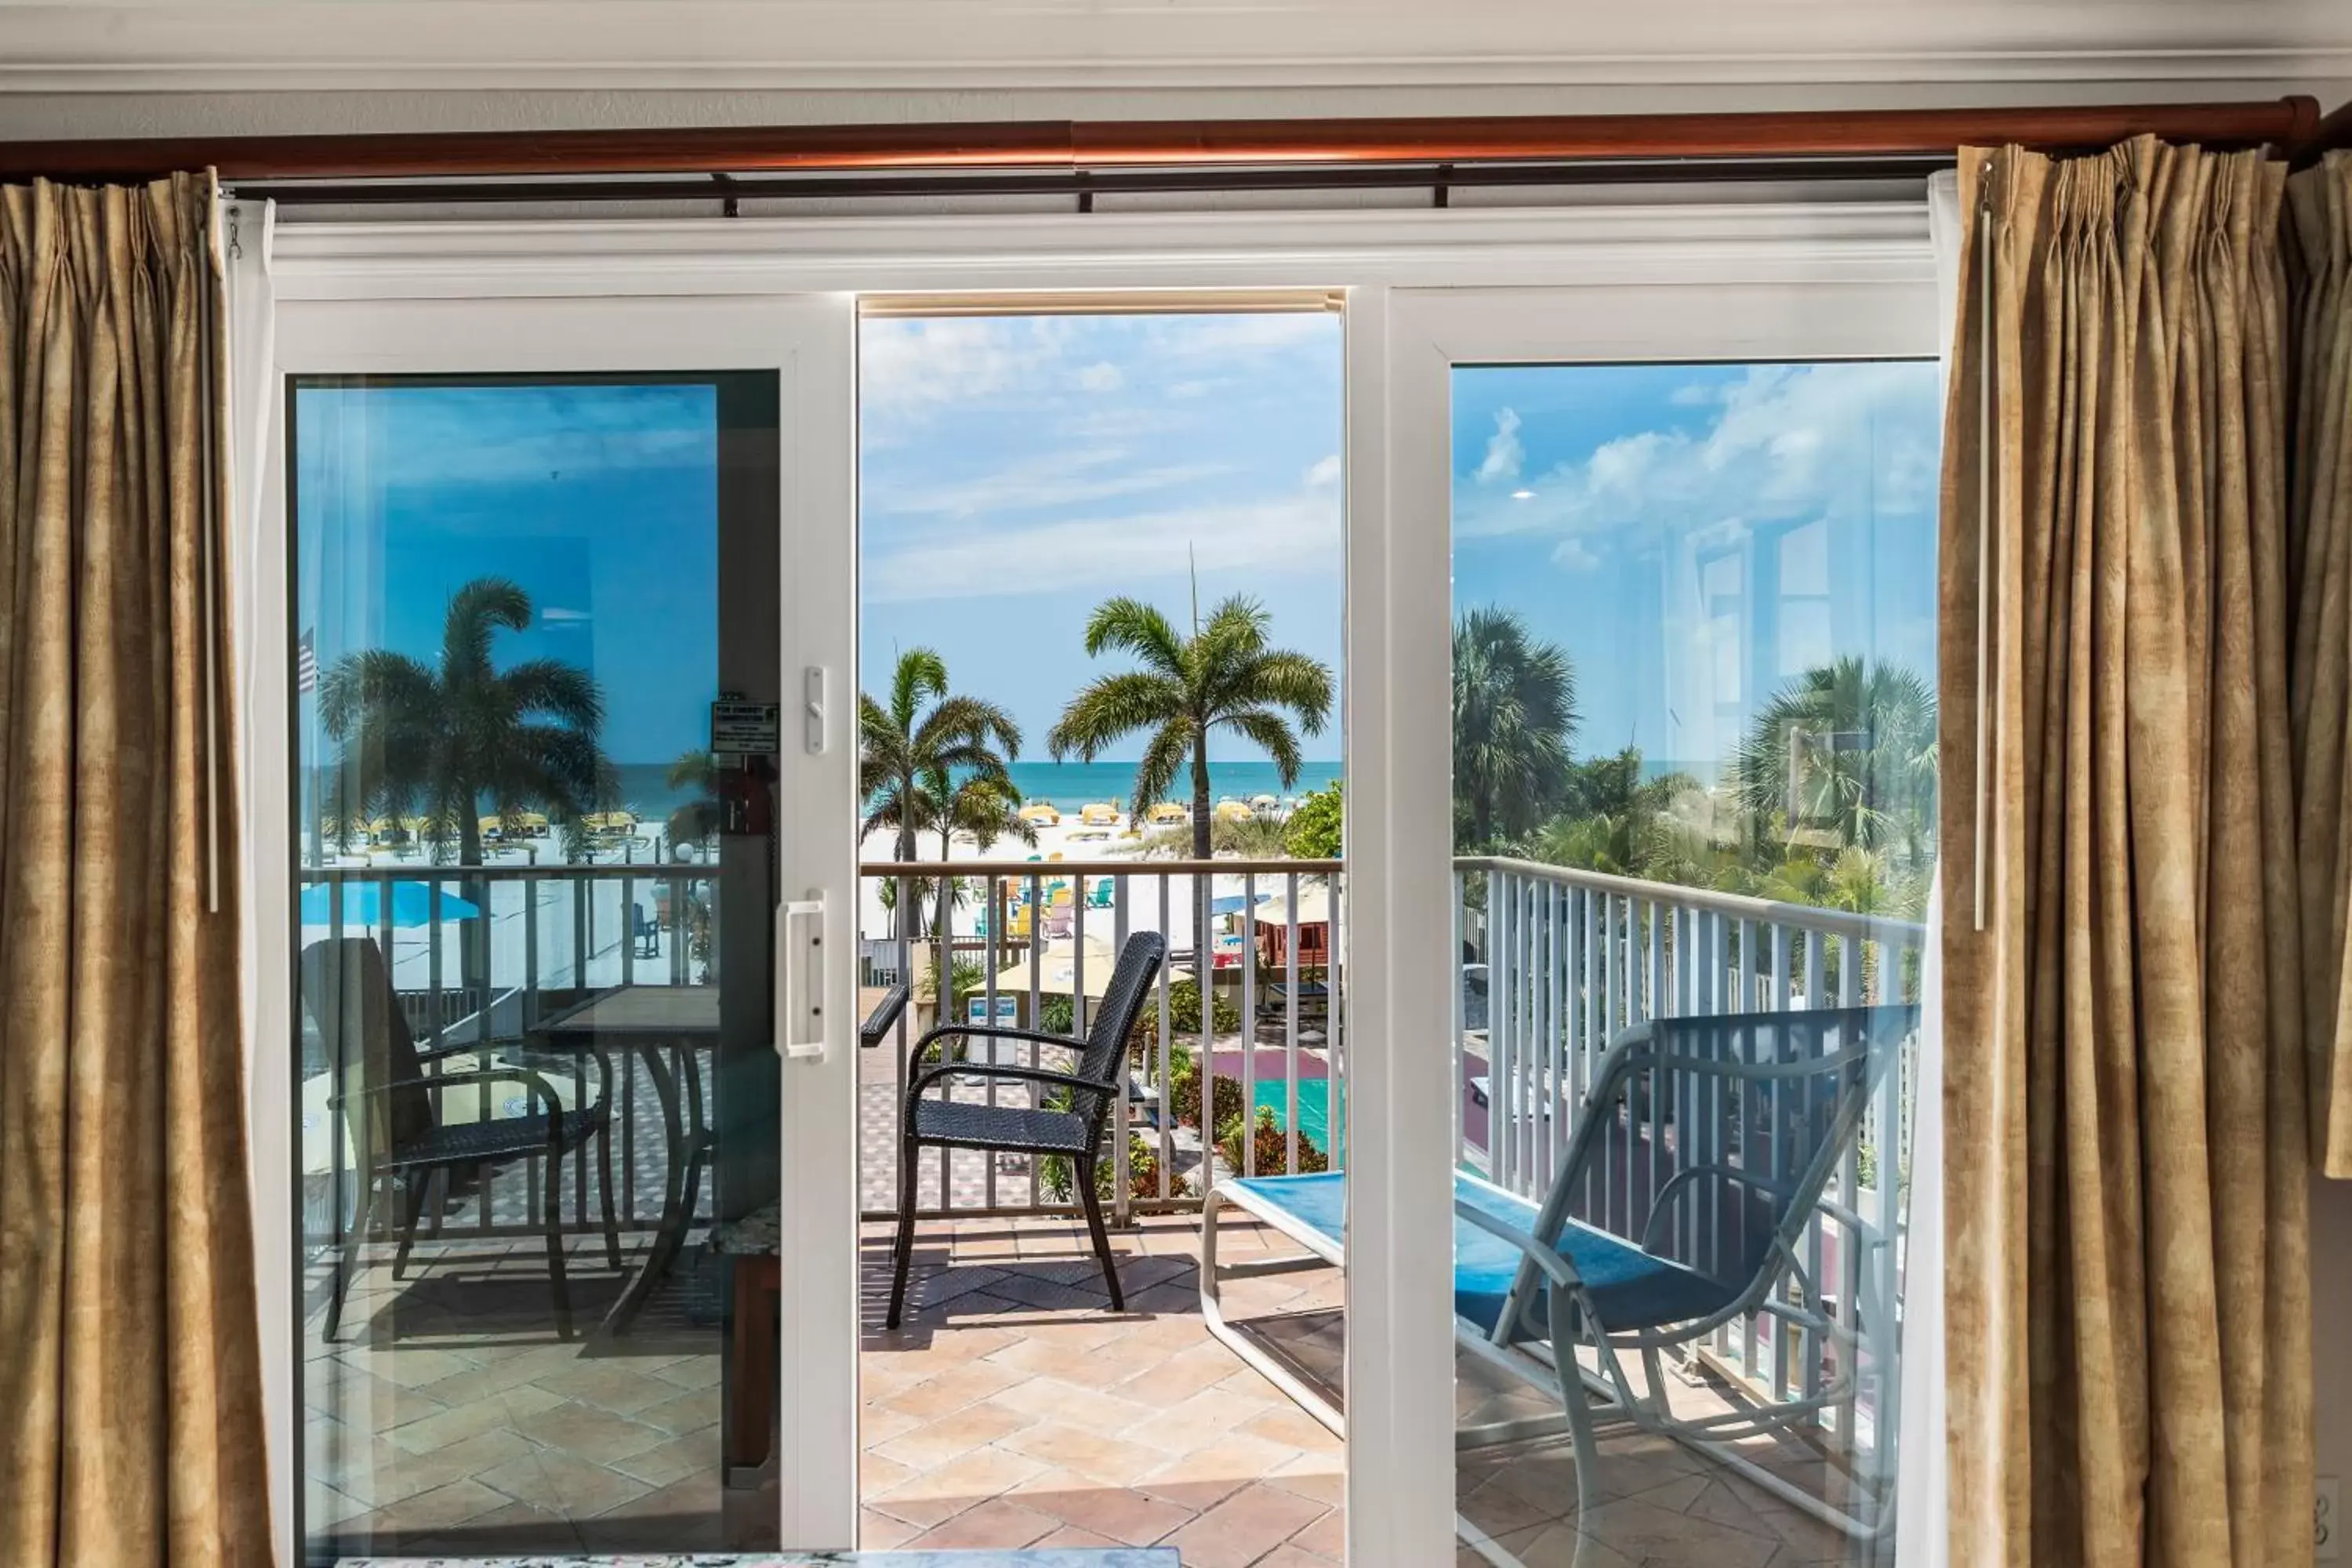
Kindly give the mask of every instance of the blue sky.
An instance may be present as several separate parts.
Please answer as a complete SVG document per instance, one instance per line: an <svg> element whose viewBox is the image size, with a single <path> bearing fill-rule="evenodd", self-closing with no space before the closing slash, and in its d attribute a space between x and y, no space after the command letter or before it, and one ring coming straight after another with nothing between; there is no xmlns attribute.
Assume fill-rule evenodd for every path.
<svg viewBox="0 0 2352 1568"><path fill-rule="evenodd" d="M1800 669L1849 653L1934 671L1934 530L1940 430L1940 374L1935 362L1864 362L1795 365L1570 365L1457 368L1452 384L1455 605L1503 605L1571 653L1579 675L1580 755L1638 745L1650 760L1717 763L1748 714Z"/></svg>
<svg viewBox="0 0 2352 1568"><path fill-rule="evenodd" d="M392 385L300 387L295 411L300 625L314 627L320 668L356 647L383 645L434 662L450 594L475 576L507 575L530 594L538 617L528 631L499 634L493 654L500 662L553 657L589 666L605 692L607 752L618 763L665 762L700 742L716 684L717 394L711 385Z"/></svg>
<svg viewBox="0 0 2352 1568"><path fill-rule="evenodd" d="M1083 623L1103 596L1136 594L1184 618L1196 562L1202 605L1244 591L1268 605L1277 640L1340 668L1342 325L1335 313L874 319L861 328L862 676L878 689L897 649L922 643L944 654L954 685L1010 707L1034 758L1067 696L1100 668L1083 650ZM1933 668L1933 524L1939 416L1933 363L1463 368L1454 379L1454 603L1513 607L1578 662L1584 753L1635 743L1653 758L1706 761L1776 683L1811 661L1850 652ZM539 620L499 643L501 658L559 657L591 665L607 694L607 751L620 763L662 762L698 743L715 684L717 394L709 385L376 386L299 390L297 491L302 625L316 626L321 664L369 644L433 656L448 594L471 576L511 575L533 596ZM1336 724L1305 748L1315 760L1340 754ZM1257 754L1229 739L1219 756Z"/></svg>
<svg viewBox="0 0 2352 1568"><path fill-rule="evenodd" d="M1237 591L1257 596L1271 613L1275 639L1339 668L1341 636L1341 320L1323 312L1241 315L869 319L861 331L861 663L868 689L881 689L898 648L928 645L944 655L954 687L1004 703L1024 729L1025 758L1045 758L1045 737L1070 695L1096 673L1130 667L1123 656L1093 662L1084 652L1084 623L1098 601L1123 593L1156 603L1181 628L1190 613L1189 563L1197 563L1202 608ZM1339 757L1336 713L1322 736L1305 741L1308 759ZM1263 755L1236 738L1219 737L1212 754L1238 759Z"/></svg>

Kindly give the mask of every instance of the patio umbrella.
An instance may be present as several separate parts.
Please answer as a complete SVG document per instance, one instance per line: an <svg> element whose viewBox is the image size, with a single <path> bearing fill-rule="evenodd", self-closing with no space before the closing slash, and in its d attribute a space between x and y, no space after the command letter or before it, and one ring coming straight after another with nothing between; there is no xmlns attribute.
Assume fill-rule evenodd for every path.
<svg viewBox="0 0 2352 1568"><path fill-rule="evenodd" d="M1076 952L1073 939L1062 938L1047 942L1044 946L1038 986L1040 995L1073 995ZM1117 963L1117 952L1109 942L1090 934L1085 939L1085 995L1097 1001L1105 996ZM998 994L1026 996L1030 986L1030 958L1024 957L998 973L995 983ZM1169 971L1172 979L1184 976L1190 972L1179 966Z"/></svg>
<svg viewBox="0 0 2352 1568"><path fill-rule="evenodd" d="M383 924L383 884L370 879L341 882L341 921L346 927L373 929ZM433 917L431 887L425 882L410 880L392 883L391 925L410 929L429 924ZM332 924L334 905L330 884L314 884L303 889L299 904L302 923L307 926L327 926ZM440 917L446 921L478 918L480 911L473 902L445 890L440 897Z"/></svg>
<svg viewBox="0 0 2352 1568"><path fill-rule="evenodd" d="M1328 923L1330 918L1330 890L1328 884L1320 882L1303 882L1298 889L1296 922L1301 925ZM1292 920L1290 900L1283 894L1263 900L1257 909L1255 917L1259 925L1283 925Z"/></svg>

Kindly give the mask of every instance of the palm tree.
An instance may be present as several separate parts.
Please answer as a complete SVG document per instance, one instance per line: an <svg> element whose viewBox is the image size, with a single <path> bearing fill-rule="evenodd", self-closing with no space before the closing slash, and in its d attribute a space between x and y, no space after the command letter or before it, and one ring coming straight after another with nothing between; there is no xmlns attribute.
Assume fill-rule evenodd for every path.
<svg viewBox="0 0 2352 1568"><path fill-rule="evenodd" d="M1092 658L1118 648L1134 655L1144 668L1098 678L1075 695L1047 737L1055 760L1070 754L1090 763L1108 746L1139 731L1150 732L1137 773L1129 820L1140 820L1150 804L1166 794L1189 756L1192 771L1192 834L1195 858L1212 856L1212 831L1208 742L1212 731L1231 730L1263 749L1274 763L1285 788L1294 785L1303 759L1291 720L1307 735L1320 734L1330 710L1333 681L1327 667L1304 653L1268 647L1269 615L1257 600L1235 595L1213 607L1204 624L1196 613L1192 636L1181 638L1160 611L1132 597L1115 597L1098 605L1087 625L1086 647Z"/></svg>
<svg viewBox="0 0 2352 1568"><path fill-rule="evenodd" d="M319 688L319 715L324 731L341 745L337 768L361 808L396 819L420 814L437 860L455 840L460 867L483 863L478 817L485 804L500 818L512 818L526 808L540 808L571 838L578 834L578 819L614 793L614 773L598 745L604 710L602 693L588 671L555 659L530 659L498 669L491 659L496 632L525 630L533 618L530 597L511 581L485 576L460 586L446 608L441 650L435 664L385 648L346 654L324 673ZM470 922L471 940L463 943L467 984L477 984L486 971L487 952L479 948L487 921ZM466 893L478 907L484 900L478 883Z"/></svg>
<svg viewBox="0 0 2352 1568"><path fill-rule="evenodd" d="M1453 636L1453 740L1458 848L1479 849L1530 831L1559 805L1567 793L1570 766L1569 746L1578 724L1574 672L1568 655L1557 644L1535 640L1517 613L1489 605L1468 611L1456 622Z"/></svg>
<svg viewBox="0 0 2352 1568"><path fill-rule="evenodd" d="M933 782L985 780L1007 800L1019 801L1006 765L1018 755L1022 734L1006 710L984 700L950 693L945 660L932 648L916 647L901 652L894 667L888 703L861 693L859 788L866 807L860 836L886 826L896 832L895 858L916 860L919 830L937 824L939 813L930 786ZM919 915L913 900L896 911L901 935L916 936ZM943 906L940 933L944 961L947 937ZM944 853L952 825L942 828Z"/></svg>
<svg viewBox="0 0 2352 1568"><path fill-rule="evenodd" d="M1759 838L1776 835L1792 845L1813 834L1837 848L1900 849L1907 866L1922 866L1930 850L1935 806L1937 721L1935 692L1925 679L1905 666L1848 657L1807 670L1779 691L1756 716L1733 761L1731 779L1735 797L1757 826Z"/></svg>
<svg viewBox="0 0 2352 1568"><path fill-rule="evenodd" d="M953 837L960 832L970 833L983 852L1001 837L1013 837L1033 847L1038 840L1035 826L1019 815L1020 796L1007 780L980 773L958 781L943 770L935 770L925 776L923 793L929 821L940 834L942 865L951 859ZM941 878L935 931L947 932L952 906L961 901L961 889L952 878Z"/></svg>

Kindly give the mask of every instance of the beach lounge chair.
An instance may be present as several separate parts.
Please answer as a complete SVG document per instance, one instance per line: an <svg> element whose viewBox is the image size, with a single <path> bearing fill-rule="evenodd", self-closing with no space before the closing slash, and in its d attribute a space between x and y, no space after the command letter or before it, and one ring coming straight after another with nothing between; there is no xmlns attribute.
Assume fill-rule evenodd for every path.
<svg viewBox="0 0 2352 1568"><path fill-rule="evenodd" d="M1916 1024L1916 1008L1891 1006L1663 1019L1623 1030L1598 1066L1555 1178L1540 1206L1463 1172L1454 1175L1454 1294L1456 1342L1482 1358L1559 1396L1560 1415L1458 1431L1457 1445L1473 1447L1569 1431L1580 1498L1599 1497L1597 1429L1627 1423L1681 1441L1824 1522L1863 1538L1881 1532L1891 1510L1876 1499L1865 1515L1848 1514L1724 1445L1811 1420L1851 1396L1857 1350L1852 1312L1831 1316L1801 1244L1815 1214L1846 1231L1841 1241L1863 1256L1895 1240L1874 1233L1851 1207L1853 1194L1824 1194L1856 1134L1874 1085ZM1337 1434L1344 1422L1333 1402L1226 1321L1218 1306L1221 1280L1341 1263L1345 1176L1336 1173L1218 1181L1202 1206L1200 1283L1202 1317L1211 1332ZM1662 1352L1683 1349L1754 1312L1804 1336L1815 1365L1830 1364L1804 1396L1714 1415L1677 1416L1664 1399ZM1229 1205L1255 1216L1305 1249L1303 1253L1219 1266L1215 1242L1219 1210ZM1625 1374L1629 1357L1642 1363L1643 1392L1637 1395Z"/></svg>
<svg viewBox="0 0 2352 1568"><path fill-rule="evenodd" d="M598 1055L600 1092L593 1105L568 1110L542 1075L514 1064L447 1070L473 1044L418 1047L398 1000L385 961L373 938L353 936L319 941L303 949L299 963L300 991L329 1057L340 1066L328 1107L345 1121L362 1187L358 1209L335 1257L322 1339L332 1342L362 1244L380 1206L399 1200L400 1237L392 1278L404 1274L435 1173L539 1157L547 1165L540 1188L552 1298L561 1337L572 1335L558 1199L563 1188L558 1162L594 1140L600 1160L598 1189L608 1261L616 1271L623 1267L613 1201L612 1159L607 1131L611 1066ZM513 1083L528 1093L527 1114L445 1123L436 1113L435 1090L488 1083Z"/></svg>
<svg viewBox="0 0 2352 1568"><path fill-rule="evenodd" d="M959 1147L1067 1157L1074 1164L1077 1189L1114 1312L1125 1310L1094 1180L1110 1097L1122 1093L1127 1041L1167 954L1166 938L1155 931L1129 935L1085 1037L1067 1037L1004 1025L950 1024L928 1032L914 1044L908 1060L899 1155L899 1194L892 1289L885 1325L895 1330L900 1321L916 1223L918 1173L923 1146L941 1147L943 1184L949 1150ZM1060 1047L1078 1054L1074 1071L1061 1072L992 1060L953 1059L955 1052L943 1047L938 1065L924 1066L930 1044L949 1037L1003 1038ZM991 1078L1034 1084L1038 1100L1055 1088L1071 1091L1067 1110L957 1101L950 1098L952 1079ZM935 1087L940 1097L924 1098Z"/></svg>

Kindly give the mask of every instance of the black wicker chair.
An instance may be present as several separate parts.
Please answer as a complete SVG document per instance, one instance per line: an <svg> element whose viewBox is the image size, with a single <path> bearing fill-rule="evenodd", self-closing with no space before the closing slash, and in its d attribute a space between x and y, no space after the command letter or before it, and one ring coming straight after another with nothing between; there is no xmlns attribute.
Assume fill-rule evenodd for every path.
<svg viewBox="0 0 2352 1568"><path fill-rule="evenodd" d="M928 1032L912 1047L902 1122L898 1224L887 1327L896 1329L900 1321L913 1242L919 1152L926 1145L942 1148L942 1187L949 1149L960 1147L1067 1157L1076 1168L1076 1183L1114 1311L1124 1310L1124 1300L1107 1237L1095 1183L1105 1121L1113 1096L1121 1092L1126 1042L1167 956L1166 939L1156 931L1129 935L1086 1036L1077 1038L1013 1026L950 1024ZM929 1046L952 1037L1024 1040L1069 1048L1080 1054L1074 1071L1066 1073L1005 1064L951 1059L944 1045L940 1064L923 1064ZM961 1102L948 1098L948 1080L959 1078L1001 1079L1071 1091L1070 1110L1059 1110ZM942 1090L939 1099L923 1098L934 1085Z"/></svg>
<svg viewBox="0 0 2352 1568"><path fill-rule="evenodd" d="M329 1107L347 1126L362 1185L358 1209L336 1252L322 1339L333 1341L361 1246L380 1208L398 1198L399 1243L392 1271L394 1280L404 1272L435 1173L533 1159L546 1162L541 1205L559 1335L569 1340L572 1328L559 1215L559 1159L595 1141L601 1167L597 1184L608 1260L616 1270L623 1267L614 1208L609 1124L611 1068L599 1056L600 1093L593 1104L566 1110L543 1076L518 1065L482 1066L479 1047L470 1043L418 1047L401 1008L383 953L371 938L350 936L313 942L299 956L301 992L331 1061L341 1064ZM518 1086L529 1096L528 1114L443 1124L436 1114L435 1091L490 1082ZM471 1055L471 1070L447 1070L452 1058Z"/></svg>

